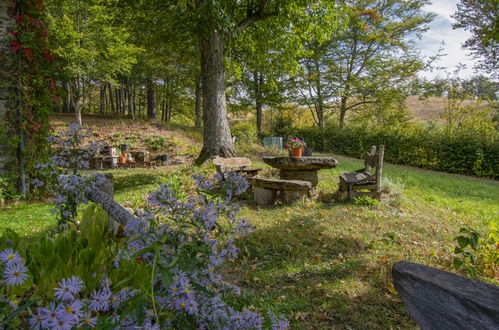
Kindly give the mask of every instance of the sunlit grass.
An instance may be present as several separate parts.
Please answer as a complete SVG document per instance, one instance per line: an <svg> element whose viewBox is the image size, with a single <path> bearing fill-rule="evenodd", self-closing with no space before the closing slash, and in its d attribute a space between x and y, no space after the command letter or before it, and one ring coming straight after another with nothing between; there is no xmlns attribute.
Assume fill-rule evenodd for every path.
<svg viewBox="0 0 499 330"><path fill-rule="evenodd" d="M422 263L451 271L453 240L461 226L469 225L484 233L488 228L488 222L499 217L499 186L497 182L385 164L384 181L387 186L381 205L367 206L334 202L332 193L338 188L338 173L362 168L362 161L334 156L340 161L336 169L320 171L319 200L264 208L257 207L250 199L241 201L243 216L248 217L255 226L254 232L239 241L240 258L223 269L227 279L243 288L243 294L231 301L236 306L250 305L261 310L268 309L288 315L294 328L313 329L335 328L355 329L416 328L415 323L409 318L391 285L391 267L395 261L406 260ZM115 188L115 200L133 208L142 207L149 192L165 182L174 178L183 182L199 169L182 165L177 168L137 169L113 171ZM51 228L56 223L48 204L20 202L0 211L0 230L11 228L23 235L29 236ZM254 167L264 167L263 176L277 174L254 156ZM200 171L214 173L214 167L206 165Z"/></svg>

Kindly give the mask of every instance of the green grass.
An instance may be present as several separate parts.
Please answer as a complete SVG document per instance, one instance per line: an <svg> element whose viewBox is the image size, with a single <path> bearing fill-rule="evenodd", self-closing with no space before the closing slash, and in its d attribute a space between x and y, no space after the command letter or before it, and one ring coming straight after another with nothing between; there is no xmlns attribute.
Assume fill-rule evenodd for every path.
<svg viewBox="0 0 499 330"><path fill-rule="evenodd" d="M462 225L469 225L484 233L488 228L488 222L499 218L499 184L495 182L386 164L384 168L385 183L388 188L380 205L370 206L334 203L331 194L337 189L338 173L363 167L361 161L337 156L340 165L335 169L320 171L319 200L283 206L259 208L250 200L242 201L242 214L250 219L256 227L254 232L239 241L240 258L223 270L228 279L242 287L243 294L233 301L235 305L248 305L281 312L290 318L293 328L306 329L322 329L327 328L356 329L415 328L391 285L391 266L398 260L412 261L451 271L453 240ZM177 178L182 181L194 172L194 168L184 166L177 169L140 169L113 171L116 200L129 206L140 207L147 193L168 179ZM0 211L0 229L11 228L26 236L51 228L55 222L47 204L20 202ZM269 175L270 169L263 163L255 162L254 167L264 167ZM202 171L215 172L211 166L205 166Z"/></svg>

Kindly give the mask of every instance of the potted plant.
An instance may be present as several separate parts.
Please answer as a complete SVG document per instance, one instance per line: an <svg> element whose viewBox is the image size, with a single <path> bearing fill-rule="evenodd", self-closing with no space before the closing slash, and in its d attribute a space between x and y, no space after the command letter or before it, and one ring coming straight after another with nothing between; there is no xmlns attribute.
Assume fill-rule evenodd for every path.
<svg viewBox="0 0 499 330"><path fill-rule="evenodd" d="M290 138L285 145L285 149L286 148L291 151L291 155L294 157L302 157L303 147L306 146L305 141L299 138Z"/></svg>

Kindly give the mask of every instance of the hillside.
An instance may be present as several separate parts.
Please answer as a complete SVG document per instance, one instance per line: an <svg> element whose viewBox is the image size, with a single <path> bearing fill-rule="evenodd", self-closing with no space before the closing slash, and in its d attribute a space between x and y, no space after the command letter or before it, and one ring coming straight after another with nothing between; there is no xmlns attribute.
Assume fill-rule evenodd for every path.
<svg viewBox="0 0 499 330"><path fill-rule="evenodd" d="M444 97L436 97L432 96L424 99L418 96L409 96L405 102L409 112L418 120L422 120L426 121L431 120L438 121L442 120L443 115L447 104L447 99ZM469 100L464 102L464 105L476 103L476 101ZM483 107L487 106L487 102L483 102L481 106Z"/></svg>
<svg viewBox="0 0 499 330"><path fill-rule="evenodd" d="M121 144L129 144L131 149L150 152L152 157L163 154L168 154L171 161L179 163L191 163L194 158L200 151L201 145L196 138L194 138L196 132L181 129L169 128L164 125L151 123L143 120L118 119L108 118L92 115L83 115L83 127L92 131L92 136L88 138L86 142L96 142L117 147ZM67 128L69 124L73 123L73 114L63 115L58 114L50 118L54 132Z"/></svg>

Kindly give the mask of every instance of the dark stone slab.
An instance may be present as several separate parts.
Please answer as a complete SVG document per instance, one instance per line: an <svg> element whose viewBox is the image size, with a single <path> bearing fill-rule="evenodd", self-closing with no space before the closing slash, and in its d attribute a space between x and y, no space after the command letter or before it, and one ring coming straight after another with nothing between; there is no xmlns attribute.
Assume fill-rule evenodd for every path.
<svg viewBox="0 0 499 330"><path fill-rule="evenodd" d="M302 170L315 170L322 169L333 168L337 166L337 162L335 159L328 157L264 157L263 160L265 163L275 168L287 170L293 170L297 171Z"/></svg>
<svg viewBox="0 0 499 330"><path fill-rule="evenodd" d="M499 329L499 287L440 270L435 268L409 262L401 261L393 266L392 273L394 285L407 310L412 318L416 321L423 330L430 329Z"/></svg>
<svg viewBox="0 0 499 330"><path fill-rule="evenodd" d="M291 180L283 180L260 178L249 178L248 180L252 185L269 189L287 191L304 191L312 189L312 185L309 181Z"/></svg>

